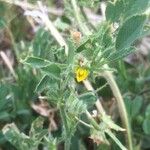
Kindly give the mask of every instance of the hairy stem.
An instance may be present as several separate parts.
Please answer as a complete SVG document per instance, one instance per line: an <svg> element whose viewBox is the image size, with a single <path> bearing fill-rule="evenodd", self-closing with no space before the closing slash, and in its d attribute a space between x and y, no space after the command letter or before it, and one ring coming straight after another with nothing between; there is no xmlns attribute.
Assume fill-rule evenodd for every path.
<svg viewBox="0 0 150 150"><path fill-rule="evenodd" d="M103 74L102 72L102 75L107 81L110 86L111 89L117 101L118 105L119 112L123 123L126 129L127 133L128 141L127 140L128 144L129 150L132 150L133 149L132 140L131 128L130 125L127 113L125 106L124 101L121 94L116 82L115 81L113 76L111 72L107 71L106 70Z"/></svg>
<svg viewBox="0 0 150 150"><path fill-rule="evenodd" d="M65 150L70 150L71 139L69 133L70 133L67 122L66 117L67 119L66 114L66 113L63 106L61 106L59 107L60 113L60 114L63 124L66 136L65 134L65 138L66 137L64 146Z"/></svg>

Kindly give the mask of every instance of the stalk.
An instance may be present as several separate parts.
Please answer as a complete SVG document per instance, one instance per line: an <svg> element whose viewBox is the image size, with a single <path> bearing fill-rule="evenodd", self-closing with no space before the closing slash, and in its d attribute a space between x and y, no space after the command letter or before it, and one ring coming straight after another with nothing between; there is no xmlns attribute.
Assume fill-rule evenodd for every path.
<svg viewBox="0 0 150 150"><path fill-rule="evenodd" d="M64 146L65 150L70 150L71 140L69 133L70 133L69 130L66 118L67 118L66 115L65 111L63 106L61 106L59 107L60 113L60 115L64 126L65 134L66 134L65 137L66 138L65 141Z"/></svg>
<svg viewBox="0 0 150 150"><path fill-rule="evenodd" d="M113 76L111 72L107 71L105 71L102 75L107 81L110 86L111 89L117 101L119 112L124 126L125 126L127 134L127 139L128 139L127 141L129 149L129 150L133 150L132 137L130 124L127 113L125 106L124 101L122 97L121 93L118 87L116 82L115 81Z"/></svg>

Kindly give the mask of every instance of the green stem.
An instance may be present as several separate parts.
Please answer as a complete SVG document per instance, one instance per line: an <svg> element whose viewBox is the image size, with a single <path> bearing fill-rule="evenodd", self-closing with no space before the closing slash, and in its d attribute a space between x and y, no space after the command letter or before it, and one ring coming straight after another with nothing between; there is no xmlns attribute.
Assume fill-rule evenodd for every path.
<svg viewBox="0 0 150 150"><path fill-rule="evenodd" d="M123 99L119 89L117 85L111 72L107 71L106 71L102 74L104 74L104 78L106 79L110 86L117 101L120 114L121 118L123 123L126 128L127 132L127 137L129 150L133 150L132 136L131 131L129 120L127 114L127 113ZM91 34L89 30L85 25L86 24L83 24L81 19L80 18L80 13L81 13L77 5L76 0L71 0L71 1L76 19L80 28L83 33L83 34L88 35L90 35ZM106 66L107 68L107 65Z"/></svg>
<svg viewBox="0 0 150 150"><path fill-rule="evenodd" d="M100 130L100 127L95 120L87 110L86 113L86 114L89 120L92 125L96 130Z"/></svg>
<svg viewBox="0 0 150 150"><path fill-rule="evenodd" d="M60 114L63 124L65 132L65 139L66 137L65 142L65 146L64 144L65 150L70 150L70 146L71 142L70 133L69 135L70 132L69 131L68 124L66 118L67 118L66 113L64 108L65 107L61 105L60 107L59 105Z"/></svg>
<svg viewBox="0 0 150 150"><path fill-rule="evenodd" d="M124 60L120 60L118 63L120 72L121 72L123 79L126 80L127 78L127 74L124 62L122 61Z"/></svg>
<svg viewBox="0 0 150 150"><path fill-rule="evenodd" d="M67 138L65 141L65 147L64 145L65 150L70 150L71 138Z"/></svg>
<svg viewBox="0 0 150 150"><path fill-rule="evenodd" d="M130 124L127 113L126 109L122 96L118 87L116 83L112 74L113 73L108 72L110 71L106 71L102 74L103 76L107 81L110 86L111 90L112 90L115 97L117 101L118 105L118 107L122 121L126 129L127 133L128 144L129 150L133 150L132 137Z"/></svg>
<svg viewBox="0 0 150 150"><path fill-rule="evenodd" d="M108 131L105 131L116 143L121 149L122 150L127 150L127 148L122 145L122 144L114 135L110 130L106 130Z"/></svg>

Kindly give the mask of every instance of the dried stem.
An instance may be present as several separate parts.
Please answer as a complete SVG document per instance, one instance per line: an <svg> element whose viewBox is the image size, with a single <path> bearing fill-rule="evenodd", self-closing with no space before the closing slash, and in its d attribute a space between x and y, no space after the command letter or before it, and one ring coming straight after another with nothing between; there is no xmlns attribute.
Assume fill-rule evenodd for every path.
<svg viewBox="0 0 150 150"><path fill-rule="evenodd" d="M98 113L105 114L105 111L102 105L99 100L98 98L95 104L97 108L97 110L100 112ZM93 91L95 91L91 84L88 80L84 80L83 83L87 90L95 92Z"/></svg>
<svg viewBox="0 0 150 150"><path fill-rule="evenodd" d="M2 51L0 51L0 55L6 65L15 79L17 79L17 76L15 72L9 59L6 54Z"/></svg>
<svg viewBox="0 0 150 150"><path fill-rule="evenodd" d="M40 16L38 17L41 17L42 21L46 24L45 25L50 31L52 35L60 45L60 46L65 47L65 52L68 57L68 46L63 38L59 32L55 27L48 17L49 16L45 13L43 8L41 4L40 8L41 12L42 12Z"/></svg>

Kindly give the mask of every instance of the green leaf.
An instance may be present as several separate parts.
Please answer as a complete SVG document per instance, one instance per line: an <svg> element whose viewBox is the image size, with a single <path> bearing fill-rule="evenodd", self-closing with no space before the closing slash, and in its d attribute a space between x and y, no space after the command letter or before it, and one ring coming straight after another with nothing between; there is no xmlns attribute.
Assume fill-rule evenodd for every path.
<svg viewBox="0 0 150 150"><path fill-rule="evenodd" d="M125 100L126 107L128 114L128 116L132 119L137 116L140 112L140 110L142 106L143 102L142 97L138 96L132 100L132 98L130 97L126 97Z"/></svg>
<svg viewBox="0 0 150 150"><path fill-rule="evenodd" d="M16 125L12 123L13 124L9 124L5 125L3 129L2 130L3 134L4 134L6 139L19 150L21 150L30 149L29 145L29 141L30 141L29 137L23 133L20 133L20 132Z"/></svg>
<svg viewBox="0 0 150 150"><path fill-rule="evenodd" d="M145 117L150 119L150 105L148 105L145 112Z"/></svg>
<svg viewBox="0 0 150 150"><path fill-rule="evenodd" d="M107 5L106 10L105 14L106 12L106 19L112 22L118 21L119 20L121 16L123 11L124 11L124 6L121 0L117 0L115 3L109 2Z"/></svg>
<svg viewBox="0 0 150 150"><path fill-rule="evenodd" d="M68 42L69 47L68 60L67 61L69 65L72 64L73 64L74 60L75 52L75 48L72 41L70 39Z"/></svg>
<svg viewBox="0 0 150 150"><path fill-rule="evenodd" d="M130 46L134 41L138 39L141 34L142 30L143 32L143 27L145 23L147 16L145 15L136 15L138 16L134 16L125 21L119 30L116 40L116 49L119 50L125 49L130 47Z"/></svg>
<svg viewBox="0 0 150 150"><path fill-rule="evenodd" d="M50 133L47 139L46 137L44 140L44 145L46 145L48 150L56 150L58 149L57 146L58 148L57 143L58 142L56 138L53 138L53 137Z"/></svg>
<svg viewBox="0 0 150 150"><path fill-rule="evenodd" d="M54 23L55 26L59 29L63 31L67 30L69 28L69 24L68 24L61 19L59 18L58 17Z"/></svg>
<svg viewBox="0 0 150 150"><path fill-rule="evenodd" d="M145 134L150 134L150 118L146 118L143 123L143 129Z"/></svg>
<svg viewBox="0 0 150 150"><path fill-rule="evenodd" d="M74 94L73 92L67 99L66 104L66 108L67 112L77 115L81 114L85 112L87 108L87 105L82 101L77 98Z"/></svg>
<svg viewBox="0 0 150 150"><path fill-rule="evenodd" d="M139 38L139 39L143 39L142 38L150 35L150 28L145 30L141 33L141 34Z"/></svg>
<svg viewBox="0 0 150 150"><path fill-rule="evenodd" d="M60 77L61 70L59 66L57 64L53 63L54 64L51 64L47 66L40 68L40 69L48 75L56 79L59 79Z"/></svg>
<svg viewBox="0 0 150 150"><path fill-rule="evenodd" d="M110 53L110 55L105 59L109 62L110 62L118 60L122 58L123 58L136 50L134 47L130 47L132 48L123 49L118 51L118 50L113 51L115 52Z"/></svg>
<svg viewBox="0 0 150 150"><path fill-rule="evenodd" d="M11 96L9 98L6 97L10 94L11 95L11 89L9 85L7 84L1 84L0 82L0 110L1 112L4 111L12 105Z"/></svg>
<svg viewBox="0 0 150 150"><path fill-rule="evenodd" d="M0 143L1 145L6 142L6 140L1 130L0 133Z"/></svg>
<svg viewBox="0 0 150 150"><path fill-rule="evenodd" d="M77 53L79 53L86 49L86 45L89 41L90 43L90 38L88 38L86 37L79 46L76 50Z"/></svg>
<svg viewBox="0 0 150 150"><path fill-rule="evenodd" d="M51 64L51 62L47 60L36 57L28 57L22 62L25 64L27 64L34 68L39 68L47 66Z"/></svg>
<svg viewBox="0 0 150 150"><path fill-rule="evenodd" d="M130 97L126 97L124 98L125 100L125 104L128 115L129 119L131 117L130 114L131 114L131 110L132 102Z"/></svg>
<svg viewBox="0 0 150 150"><path fill-rule="evenodd" d="M30 134L33 133L31 134L36 134L36 130L39 130L43 128L44 118L43 117L40 117L36 118L33 122L31 126L30 133Z"/></svg>
<svg viewBox="0 0 150 150"><path fill-rule="evenodd" d="M0 121L9 121L11 117L11 115L9 113L5 112L1 112L0 115Z"/></svg>
<svg viewBox="0 0 150 150"><path fill-rule="evenodd" d="M0 17L0 29L5 27L6 22L5 22L4 18Z"/></svg>
<svg viewBox="0 0 150 150"><path fill-rule="evenodd" d="M36 35L35 35L33 40L32 41L33 52L33 56L42 58L47 59L53 61L54 59L54 52L55 54L57 50L57 46L53 44L55 43L53 38L44 28L40 28L36 33Z"/></svg>
<svg viewBox="0 0 150 150"><path fill-rule="evenodd" d="M29 131L30 138L34 139L35 142L36 140L40 142L43 138L46 134L47 136L48 130L47 129L43 129L44 119L43 117L40 117L36 118L33 122L31 126L30 133Z"/></svg>
<svg viewBox="0 0 150 150"><path fill-rule="evenodd" d="M56 80L51 78L47 75L43 76L43 77L40 81L36 87L35 91L37 92L41 92L47 88L55 89L53 88L55 88L57 84Z"/></svg>
<svg viewBox="0 0 150 150"><path fill-rule="evenodd" d="M56 79L59 79L60 77L61 70L59 66L62 66L63 68L63 65L58 63L51 62L47 60L36 57L28 57L25 59L26 60L22 62L25 64L27 64L34 68L40 68L40 70L44 72L48 75Z"/></svg>
<svg viewBox="0 0 150 150"><path fill-rule="evenodd" d="M149 8L150 4L150 0L127 0L129 1L127 6L126 7L125 13L124 14L125 18L135 15L137 15L141 14L147 10Z"/></svg>
<svg viewBox="0 0 150 150"><path fill-rule="evenodd" d="M83 102L83 103L87 105L87 109L88 108L94 107L93 106L97 99L95 95L94 96L93 92L89 92L84 94L83 94L79 96L79 100Z"/></svg>
<svg viewBox="0 0 150 150"><path fill-rule="evenodd" d="M110 55L111 54L114 52L114 47L110 47L106 48L106 49L102 51L100 58L99 56L99 61L103 59L104 58L108 58Z"/></svg>
<svg viewBox="0 0 150 150"><path fill-rule="evenodd" d="M136 15L140 15L146 11L149 7L150 5L150 1L148 0L124 0L126 1L122 0L117 0L113 2L109 2L107 5L106 10L106 19L112 22L122 21L126 20L126 19Z"/></svg>
<svg viewBox="0 0 150 150"><path fill-rule="evenodd" d="M19 115L25 116L28 115L26 116L31 115L31 113L28 109L21 109L16 112L18 116Z"/></svg>
<svg viewBox="0 0 150 150"><path fill-rule="evenodd" d="M131 111L131 116L133 117L137 117L135 116L139 113L142 106L143 100L141 99L143 98L139 96L135 98L132 102Z"/></svg>

